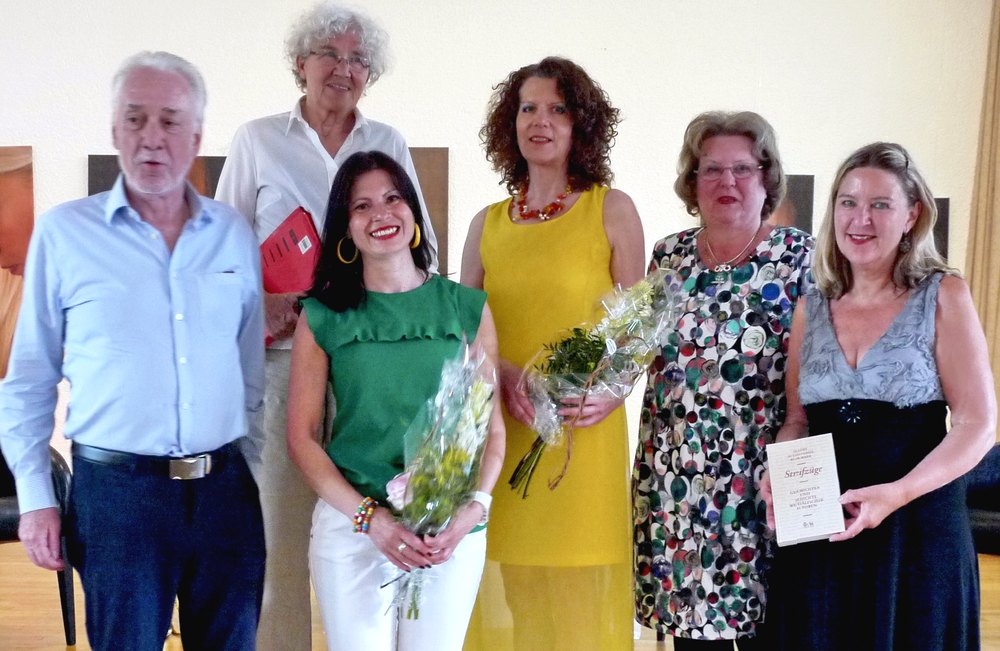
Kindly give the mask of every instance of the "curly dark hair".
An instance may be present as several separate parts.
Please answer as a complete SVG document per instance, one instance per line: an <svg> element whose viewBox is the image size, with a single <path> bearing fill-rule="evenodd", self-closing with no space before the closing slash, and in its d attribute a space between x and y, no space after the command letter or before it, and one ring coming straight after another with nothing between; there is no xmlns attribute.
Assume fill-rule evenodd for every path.
<svg viewBox="0 0 1000 651"><path fill-rule="evenodd" d="M416 190L406 171L391 157L379 151L353 153L341 166L332 184L327 210L323 238L323 247L315 270L313 286L307 295L316 298L327 307L338 312L356 308L365 300L366 294L363 281L363 258L352 244L343 246L342 254L353 261L346 264L337 256L338 245L347 234L350 215L350 197L355 183L360 176L371 171L381 170L387 173L413 214L414 222L421 230L425 230L425 222ZM430 266L431 254L427 238L423 237L416 249L411 249L410 253L417 268L426 272Z"/></svg>
<svg viewBox="0 0 1000 651"><path fill-rule="evenodd" d="M520 105L519 91L524 81L530 77L554 79L573 122L572 145L569 157L568 174L574 190L584 190L594 184L609 184L613 177L609 162L609 153L617 133L616 127L620 120L619 110L613 107L605 91L579 66L568 59L557 57L547 57L540 62L523 67L513 72L493 89L486 121L480 132L487 159L501 176L509 192L514 193L527 181L527 163L521 154L517 143L516 120Z"/></svg>

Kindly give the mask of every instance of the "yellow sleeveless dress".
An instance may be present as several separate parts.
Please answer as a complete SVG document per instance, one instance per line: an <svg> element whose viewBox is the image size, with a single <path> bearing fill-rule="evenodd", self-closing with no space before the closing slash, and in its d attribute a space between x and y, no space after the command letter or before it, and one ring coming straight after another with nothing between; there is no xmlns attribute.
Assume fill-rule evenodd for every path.
<svg viewBox="0 0 1000 651"><path fill-rule="evenodd" d="M465 647L467 651L632 649L632 593L630 503L626 420L623 407L595 426L574 430L571 466L556 491L548 489L548 479L558 474L564 462L565 444L548 448L536 470L527 499L509 488L507 480L536 437L536 433L505 414L507 437L505 465L496 486L488 531L487 565ZM611 250L603 225L603 204L608 188L594 185L563 215L550 221L520 225L509 220L510 199L488 207L480 246L485 288L498 331L500 356L522 367L546 344L558 340L567 329L599 316L599 299L614 287L610 272Z"/></svg>

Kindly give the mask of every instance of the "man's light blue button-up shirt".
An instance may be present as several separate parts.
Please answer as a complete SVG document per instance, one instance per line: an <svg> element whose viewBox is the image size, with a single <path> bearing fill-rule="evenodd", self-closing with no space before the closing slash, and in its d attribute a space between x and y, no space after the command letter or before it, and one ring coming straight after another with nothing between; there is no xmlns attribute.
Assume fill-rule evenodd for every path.
<svg viewBox="0 0 1000 651"><path fill-rule="evenodd" d="M183 456L213 450L243 436L262 401L264 337L258 244L245 219L229 206L197 195L190 186L186 196L191 213L171 253L159 232L129 206L121 175L111 191L55 207L37 221L29 248L22 301L7 376L0 388L0 444L15 477L21 513L56 505L51 480L48 447L54 423L57 384L64 375L72 386L65 436L78 443L137 454ZM261 442L254 442L246 452L258 455Z"/></svg>

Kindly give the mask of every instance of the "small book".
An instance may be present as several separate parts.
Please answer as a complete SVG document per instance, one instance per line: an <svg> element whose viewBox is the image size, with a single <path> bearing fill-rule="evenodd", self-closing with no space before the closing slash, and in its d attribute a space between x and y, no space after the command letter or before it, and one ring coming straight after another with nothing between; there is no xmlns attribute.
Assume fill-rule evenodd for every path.
<svg viewBox="0 0 1000 651"><path fill-rule="evenodd" d="M832 435L828 433L767 445L767 453L778 545L785 546L826 538L846 530L842 506L839 501L841 495Z"/></svg>
<svg viewBox="0 0 1000 651"><path fill-rule="evenodd" d="M294 210L265 240L260 246L264 290L269 293L304 292L312 287L315 267L320 254L320 239L310 213L300 206ZM265 338L265 345L270 346L275 340L268 334Z"/></svg>
<svg viewBox="0 0 1000 651"><path fill-rule="evenodd" d="M312 286L315 267L320 253L320 239L310 213L298 206L260 245L264 290L269 293L282 293L307 291Z"/></svg>

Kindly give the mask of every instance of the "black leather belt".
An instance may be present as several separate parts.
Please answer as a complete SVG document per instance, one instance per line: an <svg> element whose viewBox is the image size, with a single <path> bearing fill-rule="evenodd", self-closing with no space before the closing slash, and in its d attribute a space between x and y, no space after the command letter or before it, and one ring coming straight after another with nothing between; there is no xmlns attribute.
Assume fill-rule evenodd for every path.
<svg viewBox="0 0 1000 651"><path fill-rule="evenodd" d="M220 465L240 454L236 440L213 451L186 457L177 457L142 455L73 443L72 452L74 458L101 464L127 467L131 470L147 474L156 474L179 480L199 479L208 475L214 470L218 470Z"/></svg>

